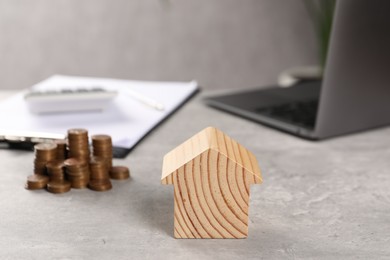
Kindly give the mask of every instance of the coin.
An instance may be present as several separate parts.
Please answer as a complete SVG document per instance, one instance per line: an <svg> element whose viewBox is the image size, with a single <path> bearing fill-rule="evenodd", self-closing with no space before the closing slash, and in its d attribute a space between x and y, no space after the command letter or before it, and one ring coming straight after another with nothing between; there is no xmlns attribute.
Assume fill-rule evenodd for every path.
<svg viewBox="0 0 390 260"><path fill-rule="evenodd" d="M67 156L67 141L65 140L55 140L55 144L57 144L56 152L56 156L58 160L65 160Z"/></svg>
<svg viewBox="0 0 390 260"><path fill-rule="evenodd" d="M50 179L50 181L63 181L65 178L65 174L64 170L65 166L63 161L55 160L57 161L53 161L46 164L47 172L48 175Z"/></svg>
<svg viewBox="0 0 390 260"><path fill-rule="evenodd" d="M47 161L42 161L35 159L34 161L34 165L33 172L37 174L45 175L47 173L46 168Z"/></svg>
<svg viewBox="0 0 390 260"><path fill-rule="evenodd" d="M26 189L32 190L41 189L45 188L49 181L49 180L48 176L38 174L34 174L27 177Z"/></svg>
<svg viewBox="0 0 390 260"><path fill-rule="evenodd" d="M76 136L88 134L88 130L81 128L71 128L73 129L68 129L68 136Z"/></svg>
<svg viewBox="0 0 390 260"><path fill-rule="evenodd" d="M70 191L71 187L71 186L70 182L66 181L52 181L47 184L47 190L52 193L57 193L55 194L64 193Z"/></svg>
<svg viewBox="0 0 390 260"><path fill-rule="evenodd" d="M71 188L80 189L86 188L88 186L89 182L89 178L85 179L73 179L71 182Z"/></svg>
<svg viewBox="0 0 390 260"><path fill-rule="evenodd" d="M102 182L97 180L93 180L89 182L88 186L91 190L98 191L106 191L112 189L112 185L110 181L109 180L107 181Z"/></svg>
<svg viewBox="0 0 390 260"><path fill-rule="evenodd" d="M92 141L93 153L94 156L104 158L105 162L106 160L107 167L109 170L112 166L113 150L111 137L108 135L100 134L98 135L94 135L91 137Z"/></svg>
<svg viewBox="0 0 390 260"><path fill-rule="evenodd" d="M109 174L107 168L107 166L104 160L97 160L95 159L91 161L90 160L91 179L94 180L102 180L109 179Z"/></svg>
<svg viewBox="0 0 390 260"><path fill-rule="evenodd" d="M39 159L42 159L48 161L51 159L54 159L56 156L56 151L57 145L54 143L39 143L34 146L35 157Z"/></svg>
<svg viewBox="0 0 390 260"><path fill-rule="evenodd" d="M72 169L76 169L87 166L88 164L85 162L77 158L69 158L64 161L65 168L66 166L67 170L68 168Z"/></svg>
<svg viewBox="0 0 390 260"><path fill-rule="evenodd" d="M47 163L53 160L56 160L57 156L56 152L57 146L58 145L52 142L48 142L46 143L39 143L34 146L35 157L34 164L34 172L40 174L45 174L47 173L46 168L46 163Z"/></svg>
<svg viewBox="0 0 390 260"><path fill-rule="evenodd" d="M39 143L34 146L35 151L48 151L56 149L57 145L55 143L49 142L47 143Z"/></svg>
<svg viewBox="0 0 390 260"><path fill-rule="evenodd" d="M47 168L50 169L56 170L59 169L63 169L65 165L63 161L59 160L55 160L55 161L48 162L46 165Z"/></svg>
<svg viewBox="0 0 390 260"><path fill-rule="evenodd" d="M90 161L91 179L88 185L89 188L96 191L104 191L108 190L112 188L112 186L111 182L109 178L108 168L106 158L100 157L96 157L95 155Z"/></svg>
<svg viewBox="0 0 390 260"><path fill-rule="evenodd" d="M93 143L98 144L100 144L104 143L103 144L107 142L111 142L111 137L108 135L103 134L99 134L97 135L93 135L91 138Z"/></svg>
<svg viewBox="0 0 390 260"><path fill-rule="evenodd" d="M85 129L80 128L76 128L74 129L69 129L67 139L68 137L68 145L69 157L73 157L78 159L81 161L89 162L90 151L89 148L88 131Z"/></svg>
<svg viewBox="0 0 390 260"><path fill-rule="evenodd" d="M128 179L130 176L130 172L128 167L124 166L112 166L109 172L110 176L112 179L121 180Z"/></svg>
<svg viewBox="0 0 390 260"><path fill-rule="evenodd" d="M88 163L85 162L75 158L68 158L68 159L64 161L64 163L66 167L66 174L67 178L70 182L72 188L86 188L88 184L90 175L90 171Z"/></svg>

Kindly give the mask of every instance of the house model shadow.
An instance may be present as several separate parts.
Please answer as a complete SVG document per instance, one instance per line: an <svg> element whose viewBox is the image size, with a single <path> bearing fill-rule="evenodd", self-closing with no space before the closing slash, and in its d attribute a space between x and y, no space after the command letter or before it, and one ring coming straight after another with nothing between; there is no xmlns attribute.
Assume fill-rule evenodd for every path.
<svg viewBox="0 0 390 260"><path fill-rule="evenodd" d="M162 184L174 184L174 238L245 238L248 234L248 217L250 188L250 184L259 184L263 181L256 157L248 150L216 128L208 127L165 155L163 162L162 179Z"/></svg>

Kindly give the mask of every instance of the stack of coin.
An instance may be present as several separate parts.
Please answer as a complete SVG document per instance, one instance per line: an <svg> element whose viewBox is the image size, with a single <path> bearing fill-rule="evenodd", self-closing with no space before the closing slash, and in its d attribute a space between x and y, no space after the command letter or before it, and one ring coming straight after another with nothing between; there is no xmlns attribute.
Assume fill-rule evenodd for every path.
<svg viewBox="0 0 390 260"><path fill-rule="evenodd" d="M56 140L55 142L57 145L57 152L56 150L57 156L57 160L62 160L62 161L66 159L67 157L67 141L65 140Z"/></svg>
<svg viewBox="0 0 390 260"><path fill-rule="evenodd" d="M88 185L89 188L96 191L106 191L111 189L112 185L109 177L108 170L106 165L105 160L94 157L90 162L91 177L90 181Z"/></svg>
<svg viewBox="0 0 390 260"><path fill-rule="evenodd" d="M88 163L75 158L69 158L64 161L64 164L66 168L66 176L69 181L70 181L71 185L72 188L76 188L78 189L82 188L86 188L89 182L90 174L89 167Z"/></svg>
<svg viewBox="0 0 390 260"><path fill-rule="evenodd" d="M69 129L68 132L68 149L69 155L68 153L69 158L76 158L80 161L87 163L89 161L90 153L89 148L88 131L85 129Z"/></svg>
<svg viewBox="0 0 390 260"><path fill-rule="evenodd" d="M93 154L94 156L103 158L106 162L106 165L108 170L112 167L113 149L111 137L108 135L94 135L90 138L92 139Z"/></svg>
<svg viewBox="0 0 390 260"><path fill-rule="evenodd" d="M31 190L42 189L46 187L49 181L49 180L48 176L43 175L39 174L34 174L27 177L27 182L25 188Z"/></svg>
<svg viewBox="0 0 390 260"><path fill-rule="evenodd" d="M57 145L54 143L39 143L34 146L35 155L34 166L34 173L37 174L46 174L46 164L51 161L56 160L57 153L56 152Z"/></svg>
<svg viewBox="0 0 390 260"><path fill-rule="evenodd" d="M91 137L92 141L93 155L90 159L90 150L88 136L88 131L85 129L68 129L68 140L58 140L51 143L42 143L35 145L34 174L27 177L26 188L31 190L47 188L48 191L54 193L62 193L67 192L72 188L84 188L88 187L92 190L99 191L106 191L112 189L112 184L110 178L118 180L123 180L130 177L130 173L128 168L124 166L112 166L113 156L113 149L111 137L108 135L95 135Z"/></svg>
<svg viewBox="0 0 390 260"><path fill-rule="evenodd" d="M130 172L128 168L129 167L121 166L112 166L109 172L110 176L112 179L121 180L128 179L130 176Z"/></svg>
<svg viewBox="0 0 390 260"><path fill-rule="evenodd" d="M65 179L64 169L65 165L63 161L61 160L55 160L57 161L52 161L46 164L47 172L51 181L64 181Z"/></svg>
<svg viewBox="0 0 390 260"><path fill-rule="evenodd" d="M50 181L47 185L47 191L51 192L52 193L57 193L55 194L64 193L70 191L71 187L71 183L70 182L65 180L66 181Z"/></svg>

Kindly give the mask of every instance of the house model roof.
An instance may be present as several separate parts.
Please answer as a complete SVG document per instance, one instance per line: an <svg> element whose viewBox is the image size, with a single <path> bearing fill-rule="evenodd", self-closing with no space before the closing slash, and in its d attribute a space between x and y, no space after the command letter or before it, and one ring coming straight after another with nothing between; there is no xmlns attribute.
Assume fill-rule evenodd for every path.
<svg viewBox="0 0 390 260"><path fill-rule="evenodd" d="M212 127L208 127L201 131L165 155L163 162L163 167L161 180L164 180L168 176L204 152L210 149L214 150L225 156L231 160L251 174L253 174L260 182L262 181L261 172L255 157L251 152L234 140L216 128Z"/></svg>

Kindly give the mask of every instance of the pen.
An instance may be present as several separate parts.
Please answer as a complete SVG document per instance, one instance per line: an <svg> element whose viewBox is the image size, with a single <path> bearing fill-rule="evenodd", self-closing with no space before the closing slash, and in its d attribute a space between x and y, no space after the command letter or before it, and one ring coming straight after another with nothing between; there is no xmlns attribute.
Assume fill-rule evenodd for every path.
<svg viewBox="0 0 390 260"><path fill-rule="evenodd" d="M163 104L156 101L150 98L132 90L128 89L121 89L120 91L126 95L131 97L143 103L144 104L153 108L160 111L163 111L165 108Z"/></svg>
<svg viewBox="0 0 390 260"><path fill-rule="evenodd" d="M61 134L46 133L42 132L18 131L6 131L0 129L0 144L6 145L10 148L20 149L27 150L32 150L35 144L43 142L48 142L56 140L61 140L65 139L65 135Z"/></svg>

